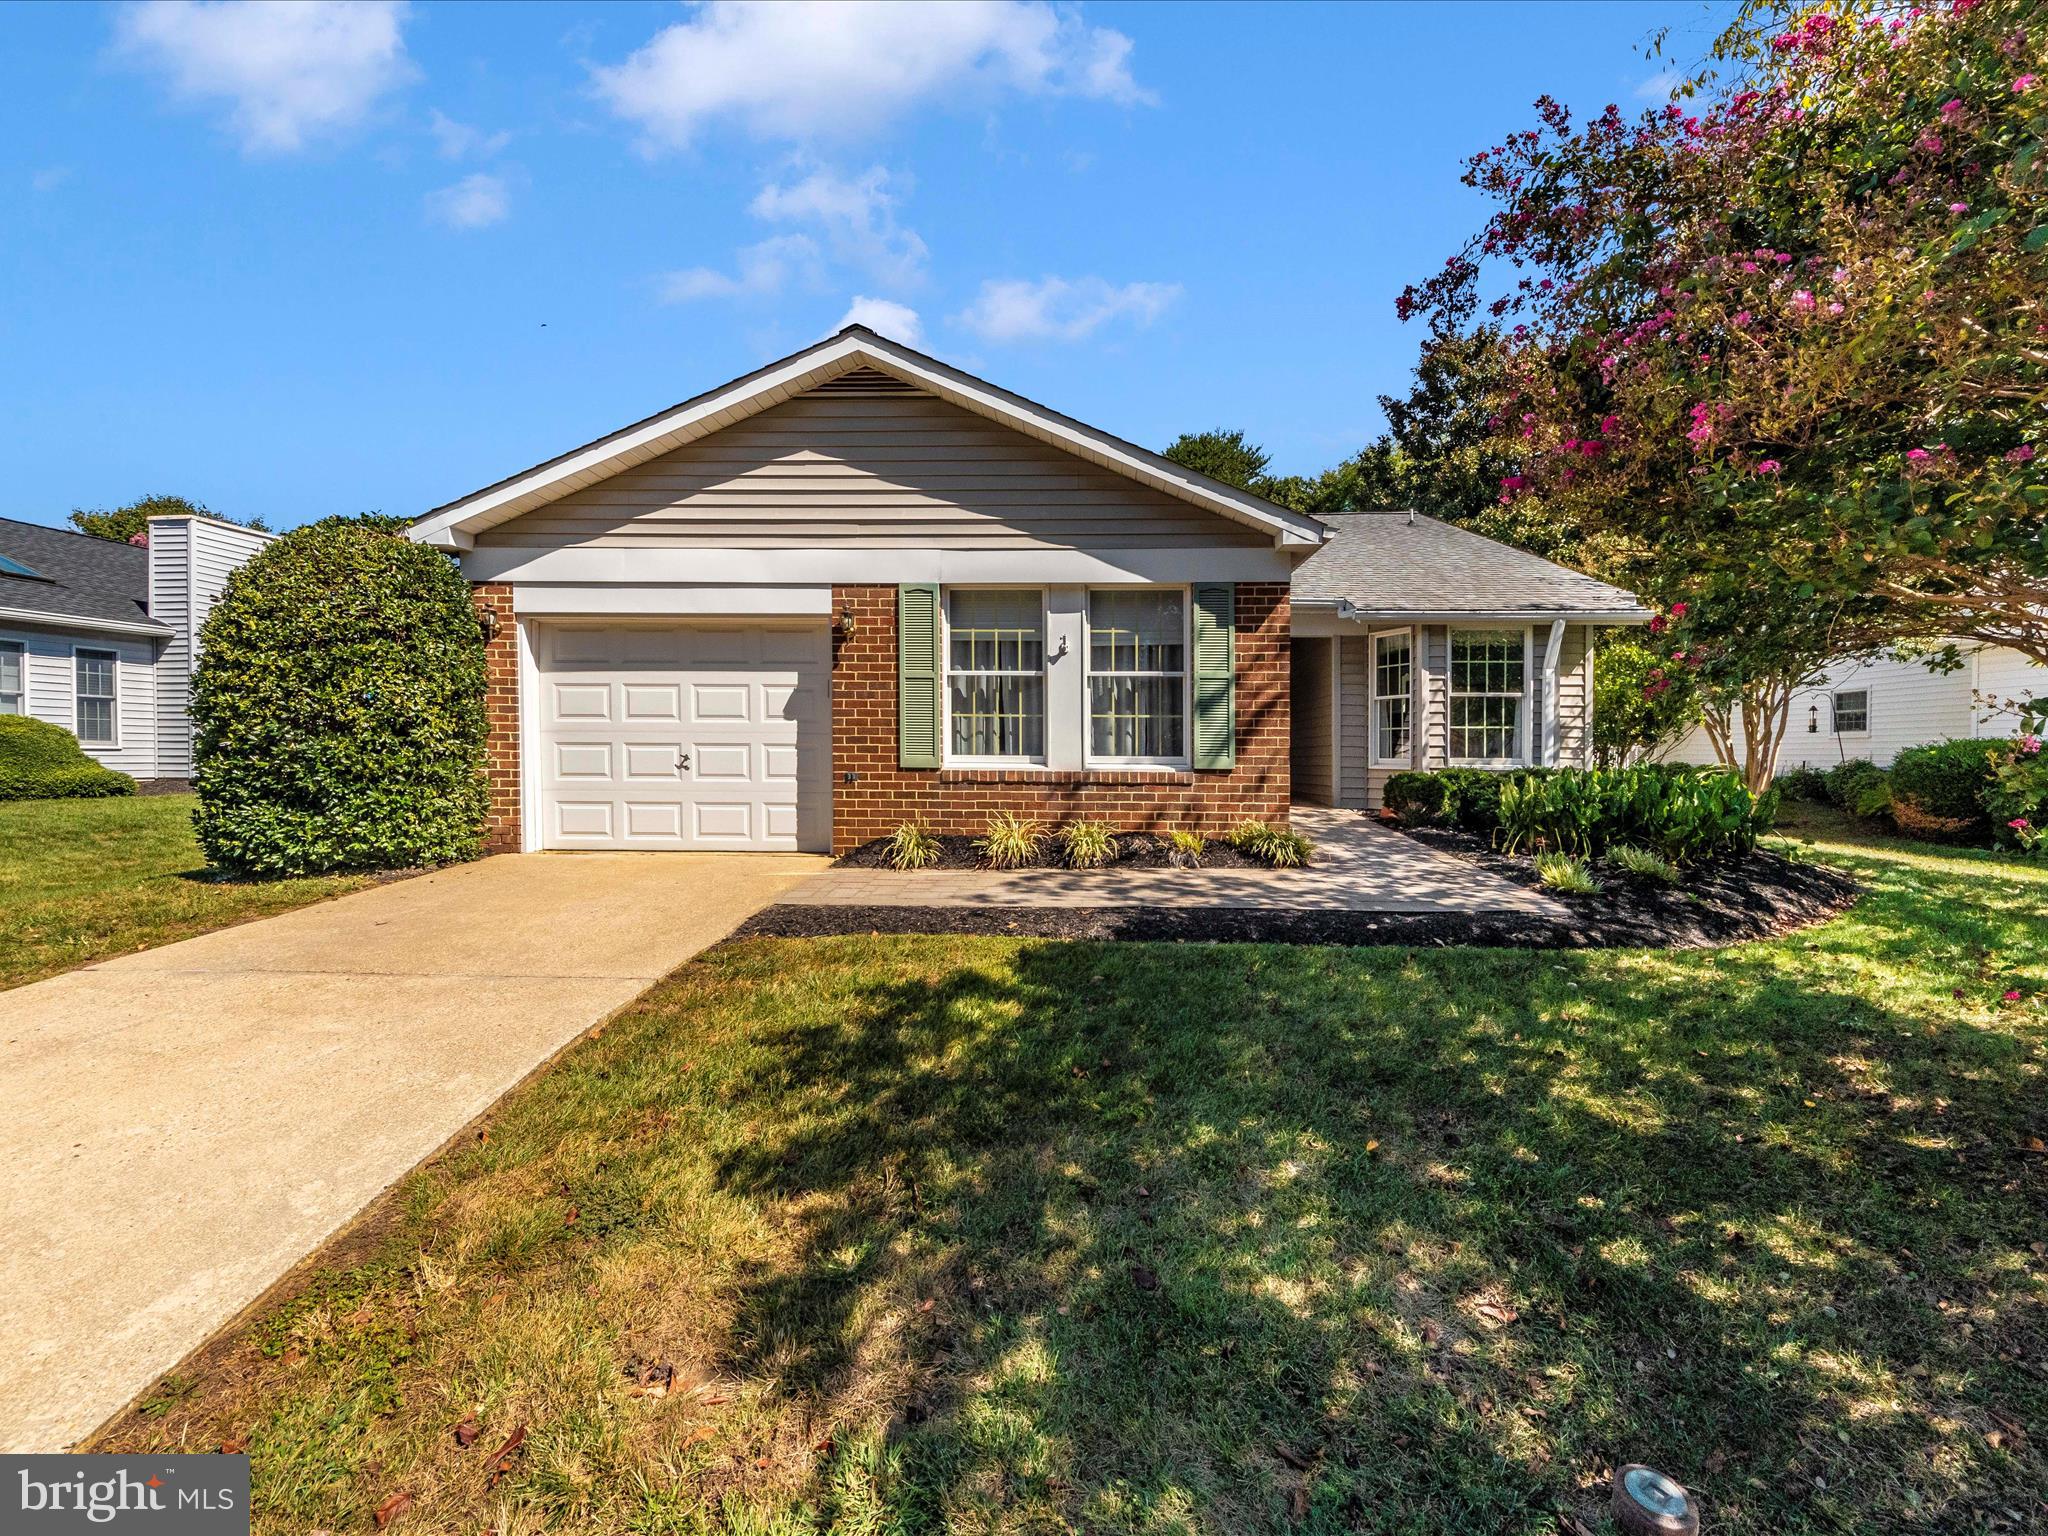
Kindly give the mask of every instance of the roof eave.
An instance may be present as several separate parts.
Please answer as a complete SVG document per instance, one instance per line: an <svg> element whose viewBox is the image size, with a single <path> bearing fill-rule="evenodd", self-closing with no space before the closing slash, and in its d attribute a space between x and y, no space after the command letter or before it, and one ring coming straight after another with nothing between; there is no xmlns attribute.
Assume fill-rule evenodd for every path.
<svg viewBox="0 0 2048 1536"><path fill-rule="evenodd" d="M853 368L869 366L916 383L942 398L1186 501L1272 535L1276 548L1305 550L1320 547L1328 532L1322 523L1221 483L858 327L852 327L783 360L426 514L407 531L414 540L451 551L471 548L476 534L573 491L731 425Z"/></svg>
<svg viewBox="0 0 2048 1536"><path fill-rule="evenodd" d="M33 624L39 627L149 636L155 638L169 638L177 632L170 627L147 619L130 621L42 610L0 607L0 622Z"/></svg>
<svg viewBox="0 0 2048 1536"><path fill-rule="evenodd" d="M1326 611L1348 621L1367 622L1393 621L1411 623L1521 622L1548 622L1561 619L1567 622L1614 624L1645 624L1652 616L1649 610L1633 606L1586 609L1541 604L1512 607L1415 609L1359 605L1348 599L1294 599L1295 608Z"/></svg>

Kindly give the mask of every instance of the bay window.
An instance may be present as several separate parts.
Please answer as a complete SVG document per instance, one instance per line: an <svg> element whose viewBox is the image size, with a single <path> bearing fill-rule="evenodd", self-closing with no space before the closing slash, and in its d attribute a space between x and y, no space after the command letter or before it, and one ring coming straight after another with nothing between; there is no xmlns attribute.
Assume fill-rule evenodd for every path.
<svg viewBox="0 0 2048 1536"><path fill-rule="evenodd" d="M1093 761L1175 765L1186 761L1187 606L1185 593L1178 589L1092 589L1087 596L1087 666L1088 756Z"/></svg>
<svg viewBox="0 0 2048 1536"><path fill-rule="evenodd" d="M1042 593L1035 589L951 589L947 594L947 701L949 721L948 755L950 759L1001 762L1035 762L1043 759L1045 727L1045 626Z"/></svg>
<svg viewBox="0 0 2048 1536"><path fill-rule="evenodd" d="M1452 629L1449 638L1448 755L1451 763L1464 765L1521 764L1526 712L1528 634L1524 630Z"/></svg>

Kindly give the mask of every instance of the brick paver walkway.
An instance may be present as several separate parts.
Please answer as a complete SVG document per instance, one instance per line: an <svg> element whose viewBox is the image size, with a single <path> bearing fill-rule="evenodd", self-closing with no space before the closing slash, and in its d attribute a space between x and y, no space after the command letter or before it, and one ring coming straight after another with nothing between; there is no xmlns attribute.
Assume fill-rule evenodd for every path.
<svg viewBox="0 0 2048 1536"><path fill-rule="evenodd" d="M1147 869L898 872L884 869L830 869L785 892L782 904L848 906L1241 908L1365 912L1515 912L1552 919L1565 916L1561 907L1546 896L1511 883L1454 856L1431 849L1356 812L1297 805L1291 821L1318 845L1315 863L1303 870Z"/></svg>

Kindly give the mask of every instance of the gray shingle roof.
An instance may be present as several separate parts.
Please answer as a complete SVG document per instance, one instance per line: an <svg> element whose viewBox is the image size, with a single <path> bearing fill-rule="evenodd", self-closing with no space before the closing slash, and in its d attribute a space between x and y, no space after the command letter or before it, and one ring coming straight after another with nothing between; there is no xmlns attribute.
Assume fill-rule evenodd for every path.
<svg viewBox="0 0 2048 1536"><path fill-rule="evenodd" d="M1291 592L1295 603L1349 603L1368 613L1419 617L1470 614L1602 614L1621 618L1648 617L1638 600L1629 593L1529 553L1434 518L1401 511L1325 515L1332 537L1295 569Z"/></svg>
<svg viewBox="0 0 2048 1536"><path fill-rule="evenodd" d="M0 553L35 571L42 580L0 571L0 609L48 615L50 624L61 625L65 620L94 619L150 627L169 635L170 627L152 622L147 612L148 552L140 547L0 517Z"/></svg>

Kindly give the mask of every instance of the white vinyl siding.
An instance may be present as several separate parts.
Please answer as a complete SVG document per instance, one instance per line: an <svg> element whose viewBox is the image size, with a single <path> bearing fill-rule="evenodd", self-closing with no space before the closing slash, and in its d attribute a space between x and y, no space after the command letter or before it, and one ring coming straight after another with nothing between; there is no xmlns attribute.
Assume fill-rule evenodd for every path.
<svg viewBox="0 0 2048 1536"><path fill-rule="evenodd" d="M88 755L103 765L144 779L156 776L155 720L152 708L156 641L13 625L0 630L0 644L20 648L23 712L76 734L76 649L113 653L119 741L111 745L81 743Z"/></svg>
<svg viewBox="0 0 2048 1536"><path fill-rule="evenodd" d="M686 446L596 482L477 536L478 548L655 548L659 547L989 549L1271 548L1271 536L1139 483L935 397L905 390L827 389L797 396Z"/></svg>
<svg viewBox="0 0 2048 1536"><path fill-rule="evenodd" d="M151 617L170 626L174 633L165 643L157 664L153 704L157 745L156 777L185 778L191 775L191 732L188 715L191 678L196 664L199 629L224 588L230 574L263 547L272 536L202 517L153 518L149 525L149 609Z"/></svg>

